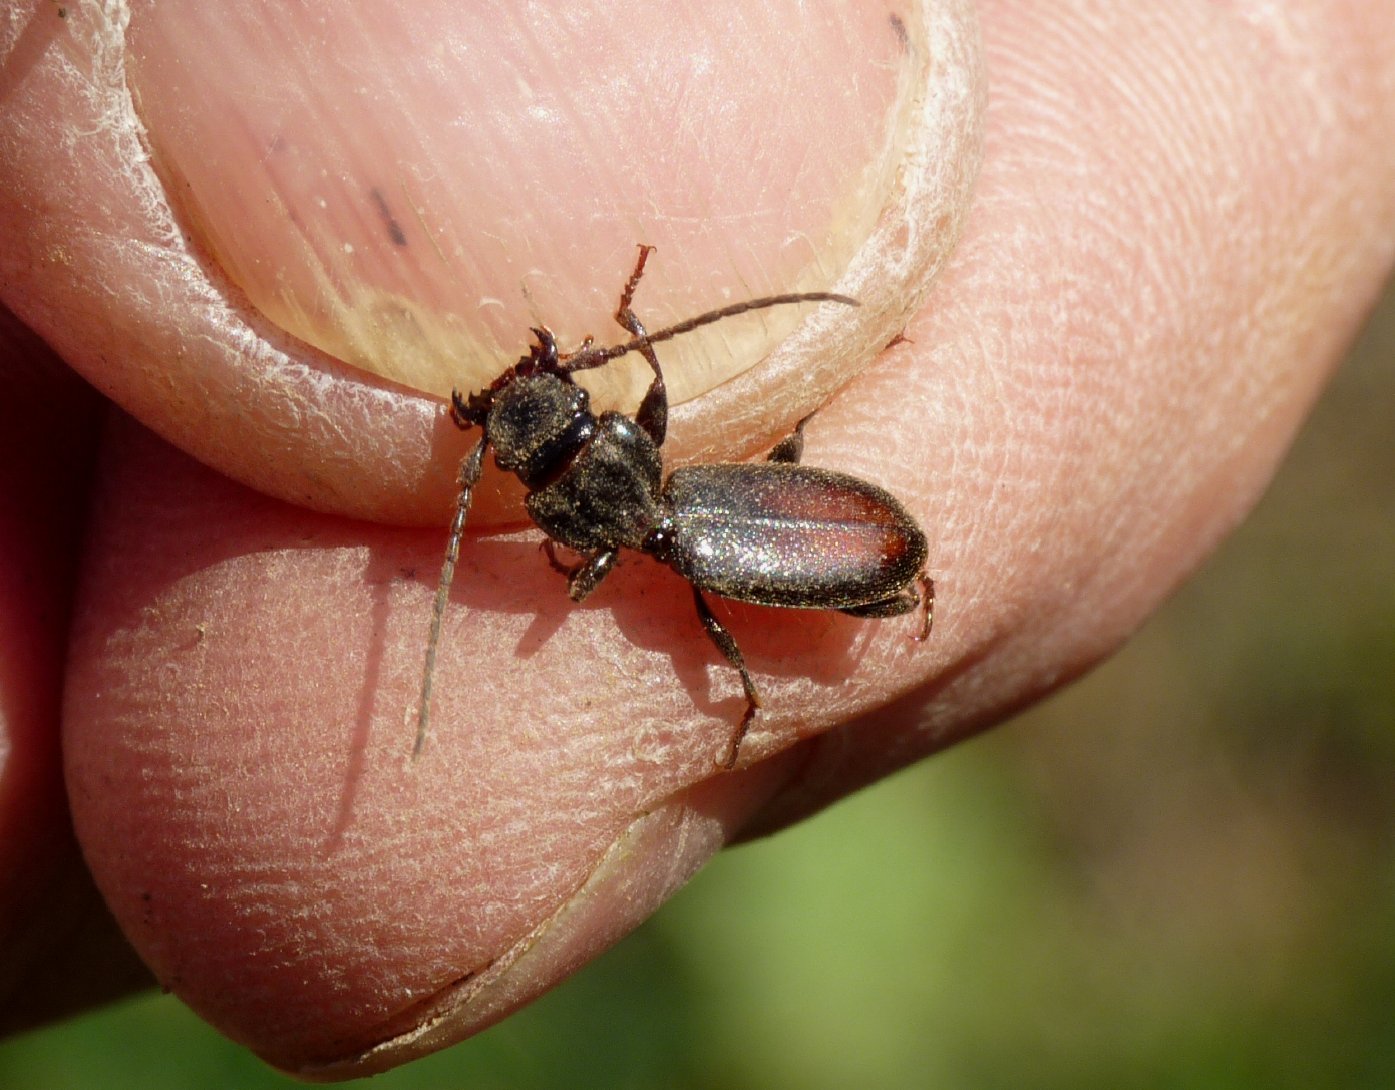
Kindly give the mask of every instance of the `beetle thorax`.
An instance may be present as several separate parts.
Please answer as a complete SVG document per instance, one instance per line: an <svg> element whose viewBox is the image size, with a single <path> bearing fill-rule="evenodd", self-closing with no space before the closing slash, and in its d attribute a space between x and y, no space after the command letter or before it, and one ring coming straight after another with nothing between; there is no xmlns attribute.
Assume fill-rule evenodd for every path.
<svg viewBox="0 0 1395 1090"><path fill-rule="evenodd" d="M565 468L574 454L594 433L596 420L589 409L589 396L584 389L556 375L537 374L519 377L496 393L486 423L486 431L500 468L513 472L529 487L536 487Z"/></svg>

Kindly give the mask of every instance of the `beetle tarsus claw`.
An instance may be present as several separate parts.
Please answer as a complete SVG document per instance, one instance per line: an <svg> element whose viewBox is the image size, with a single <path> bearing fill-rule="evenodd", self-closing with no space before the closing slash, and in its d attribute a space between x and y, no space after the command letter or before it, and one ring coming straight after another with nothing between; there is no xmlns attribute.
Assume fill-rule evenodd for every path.
<svg viewBox="0 0 1395 1090"><path fill-rule="evenodd" d="M733 733L720 759L716 762L719 768L725 771L731 771L736 765L741 745L760 706L759 698L748 699L748 707L739 724Z"/></svg>

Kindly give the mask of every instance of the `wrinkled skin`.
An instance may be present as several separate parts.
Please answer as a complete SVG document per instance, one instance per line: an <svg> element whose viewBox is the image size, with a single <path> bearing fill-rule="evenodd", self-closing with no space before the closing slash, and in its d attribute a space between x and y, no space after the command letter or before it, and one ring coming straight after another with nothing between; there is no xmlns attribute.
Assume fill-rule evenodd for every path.
<svg viewBox="0 0 1395 1090"><path fill-rule="evenodd" d="M1395 247L1395 23L1365 0L1180 5L978 4L989 81L983 165L963 239L907 333L810 423L804 461L847 469L888 488L926 526L939 603L934 638L917 648L901 623L733 606L727 615L767 699L733 775L713 765L741 698L694 621L682 581L641 560L622 564L584 608L573 609L529 532L468 539L441 653L433 738L419 763L406 761L425 625L444 535L333 514L348 459L326 456L306 494L318 514L235 483L153 435L162 411L183 412L187 395L148 373L142 424L106 407L12 323L5 325L0 484L4 773L0 783L0 920L11 1023L77 1009L144 979L87 877L83 857L128 937L159 979L225 1031L284 1068L332 1075L388 1065L481 1027L542 991L628 930L729 838L776 827L990 724L1076 675L1116 647L1251 507L1388 273ZM406 425L449 437L440 402L381 381L378 395L323 407L338 443ZM508 245L565 232L592 196L558 177L550 205ZM774 436L797 415L795 392L762 389L754 435ZM44 270L0 286L15 313L44 312ZM110 162L77 179L96 210L127 182ZM49 122L15 138L55 142L79 105L55 93ZM228 459L249 466L267 454L260 421L247 421ZM140 283L147 251L131 247L131 270L102 269L106 283ZM73 843L59 758L60 690L69 791L83 856ZM780 243L744 230L719 244L759 253ZM581 270L613 297L623 266ZM689 428L720 437L727 422L693 413ZM77 247L90 209L68 209ZM436 452L448 482L454 437ZM104 328L69 332L100 345Z"/></svg>

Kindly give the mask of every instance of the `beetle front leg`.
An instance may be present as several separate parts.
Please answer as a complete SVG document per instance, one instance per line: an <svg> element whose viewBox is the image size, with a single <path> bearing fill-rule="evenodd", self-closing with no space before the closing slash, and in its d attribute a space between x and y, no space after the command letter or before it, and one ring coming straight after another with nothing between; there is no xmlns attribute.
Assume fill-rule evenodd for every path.
<svg viewBox="0 0 1395 1090"><path fill-rule="evenodd" d="M569 597L575 602L580 603L596 588L613 567L618 557L618 550L612 549L596 553L575 565L567 565L561 562L556 554L554 541L549 538L544 541L543 548L552 567L560 573L567 576Z"/></svg>
<svg viewBox="0 0 1395 1090"><path fill-rule="evenodd" d="M655 377L635 413L635 422L649 434L657 446L662 446L666 435L668 404L666 385L658 360L644 327L632 311L626 310L623 315L629 320L620 322L639 340L639 350L651 367Z"/></svg>
<svg viewBox="0 0 1395 1090"><path fill-rule="evenodd" d="M747 708L729 742L726 753L716 763L721 769L730 770L735 766L741 745L757 711L763 705L745 664L744 659L733 637L714 615L700 591L694 586L693 591L694 599L699 618L708 636L730 664L739 672L747 701Z"/></svg>
<svg viewBox="0 0 1395 1090"><path fill-rule="evenodd" d="M556 542L551 538L545 538L541 546L551 567L555 571L569 579L574 575L581 565L577 564L567 564L558 557L556 550Z"/></svg>
<svg viewBox="0 0 1395 1090"><path fill-rule="evenodd" d="M635 422L651 436L657 445L662 446L666 433L668 402L665 380L659 363L645 328L631 308L634 294L641 279L648 258L655 248L641 243L639 256L633 271L627 281L614 316L616 321L636 339L636 348L650 365L654 378L635 414Z"/></svg>

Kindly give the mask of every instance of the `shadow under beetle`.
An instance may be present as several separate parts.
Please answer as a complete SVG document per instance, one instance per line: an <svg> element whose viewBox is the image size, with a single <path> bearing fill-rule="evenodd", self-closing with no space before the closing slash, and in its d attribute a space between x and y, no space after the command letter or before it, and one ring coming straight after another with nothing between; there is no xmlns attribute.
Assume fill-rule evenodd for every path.
<svg viewBox="0 0 1395 1090"><path fill-rule="evenodd" d="M928 550L924 533L896 499L882 488L845 473L800 465L805 417L762 463L705 464L676 468L664 479L661 449L666 433L668 402L664 378L653 345L734 315L784 304L830 301L857 307L851 297L821 291L761 297L717 309L649 334L630 306L652 247L643 246L625 287L614 318L633 338L619 345L596 347L589 336L574 353L562 353L547 327L532 329L536 341L517 363L478 394L452 393L451 418L462 430L479 426L482 435L460 466L458 496L431 621L413 757L420 753L426 739L437 645L473 489L480 477L486 448L493 446L498 467L516 475L528 490L525 509L547 536L544 544L550 564L568 577L571 600L582 602L611 570L622 547L643 552L668 565L691 584L698 617L709 638L740 676L748 705L717 765L731 769L761 700L733 636L714 615L702 592L761 605L834 610L861 617L889 617L924 609L919 641L929 636L934 586L924 566ZM603 365L632 352L641 353L655 376L633 418L618 412L591 413L588 392L573 381L572 374ZM570 567L557 558L554 543L563 544L584 558Z"/></svg>

